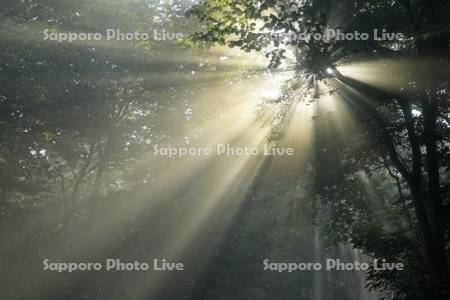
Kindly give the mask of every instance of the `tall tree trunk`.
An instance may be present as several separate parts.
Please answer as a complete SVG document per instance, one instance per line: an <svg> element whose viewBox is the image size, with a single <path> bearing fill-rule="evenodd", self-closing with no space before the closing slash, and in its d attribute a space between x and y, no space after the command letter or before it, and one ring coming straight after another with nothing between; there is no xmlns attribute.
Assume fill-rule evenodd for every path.
<svg viewBox="0 0 450 300"><path fill-rule="evenodd" d="M432 183L428 179L428 184L433 186L435 194L433 196L424 189L422 166L422 154L420 150L420 144L417 137L412 119L412 108L409 101L398 96L377 88L344 76L336 70L335 74L344 87L348 86L374 99L397 99L401 107L403 112L412 154L411 170L410 171L398 154L390 133L387 129L387 125L384 119L379 113L374 106L364 101L360 101L352 104L358 106L363 111L377 124L381 132L386 149L390 159L407 183L412 195L414 206L419 228L422 236L426 252L430 262L433 279L436 281L447 279L448 275L448 267L445 249L445 245L443 229L439 221L440 205L435 201L440 200L438 161L436 147L436 140L430 140L430 152L427 151L427 166L431 162L435 178L431 179ZM429 128L427 129L435 135L434 128L436 120L435 111L434 117L427 120ZM434 201L429 201L432 196Z"/></svg>
<svg viewBox="0 0 450 300"><path fill-rule="evenodd" d="M437 149L436 124L437 112L437 105L432 99L431 94L428 94L422 104L424 121L424 135L426 150L426 166L428 181L428 196L425 200L427 212L428 213L433 234L433 243L435 251L440 254L436 257L441 260L439 262L438 275L439 278L447 277L449 275L448 268L448 264L445 251L445 240L441 214L442 204L439 171L439 155Z"/></svg>

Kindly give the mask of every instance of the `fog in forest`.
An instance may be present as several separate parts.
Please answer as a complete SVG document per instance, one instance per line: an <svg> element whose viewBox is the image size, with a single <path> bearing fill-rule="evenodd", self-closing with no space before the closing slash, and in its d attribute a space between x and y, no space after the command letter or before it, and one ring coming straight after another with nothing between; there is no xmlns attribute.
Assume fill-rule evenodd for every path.
<svg viewBox="0 0 450 300"><path fill-rule="evenodd" d="M97 0L93 1L7 0L0 3L0 294L0 299L303 299L308 300L443 299L449 296L448 254L450 102L448 84L448 29L449 5L441 1L337 1ZM369 32L380 28L405 35L401 39L365 41L264 40L261 35L299 33L301 28L320 34L331 28ZM108 38L108 30L125 33L147 32L148 40L131 36ZM365 270L354 269L355 263L369 266ZM385 262L388 269L376 269L377 263ZM342 265L328 268L333 261Z"/></svg>

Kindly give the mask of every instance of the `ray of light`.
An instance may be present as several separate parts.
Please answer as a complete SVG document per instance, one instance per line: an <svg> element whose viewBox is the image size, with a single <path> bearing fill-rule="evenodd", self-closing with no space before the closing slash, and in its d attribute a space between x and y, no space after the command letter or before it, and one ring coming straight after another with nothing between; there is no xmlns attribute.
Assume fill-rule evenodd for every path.
<svg viewBox="0 0 450 300"><path fill-rule="evenodd" d="M239 205L257 173L263 161L262 156L250 157L191 157L183 159L174 159L172 164L160 163L164 160L149 153L143 158L143 163L152 167L156 176L154 183L130 193L125 202L117 203L103 209L101 216L96 216L92 222L88 232L75 224L68 232L73 240L68 250L56 240L54 246L62 251L69 261L97 255L94 253L105 253L121 240L117 237L126 236L134 226L145 224L153 228L158 228L160 232L152 231L148 240L143 239L142 244L153 254L159 253L167 258L178 257L187 249L195 245L196 237L206 236L211 242L207 248L212 249L221 236ZM212 146L218 143L261 148L268 131L255 118L258 105L263 98L279 87L279 82L271 76L262 79L258 78L241 78L230 85L224 84L213 85L203 92L196 92L194 104L194 121L190 127L180 126L180 119L176 122L161 122L173 136L167 142L175 146L182 146L181 137L188 135L196 136L190 145ZM217 229L213 236L204 230L213 223L217 224ZM164 226L167 217L178 220L172 227ZM134 286L145 293L148 282ZM159 120L166 120L163 114ZM152 282L158 282L158 275ZM149 254L149 259L156 256ZM220 218L214 221L215 216ZM97 239L101 236L101 242Z"/></svg>

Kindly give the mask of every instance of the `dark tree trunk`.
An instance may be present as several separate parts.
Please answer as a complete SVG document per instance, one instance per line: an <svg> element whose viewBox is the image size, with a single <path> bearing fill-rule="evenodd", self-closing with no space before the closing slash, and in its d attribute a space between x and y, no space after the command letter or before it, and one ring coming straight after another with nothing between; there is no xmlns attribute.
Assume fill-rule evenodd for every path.
<svg viewBox="0 0 450 300"><path fill-rule="evenodd" d="M427 152L426 156L428 189L425 191L422 154L412 118L412 108L409 101L401 97L342 75L336 69L335 74L343 87L348 86L374 99L397 99L405 118L405 124L408 134L412 157L410 171L398 154L390 133L387 129L387 123L372 104L361 101L352 104L367 114L367 118L373 120L378 126L388 155L391 161L406 181L411 192L418 224L423 240L426 252L430 262L432 276L435 281L440 281L448 278L448 266L445 248L444 232L440 217L441 202L439 182L439 164L436 146L435 126L436 122L436 108L426 108L432 111L425 111L426 116L425 129L431 136L426 138Z"/></svg>
<svg viewBox="0 0 450 300"><path fill-rule="evenodd" d="M436 257L441 259L438 270L438 277L440 278L449 276L445 250L445 243L444 230L441 217L442 204L439 171L439 155L437 149L436 124L437 112L437 105L432 100L431 95L427 95L427 99L423 100L424 131L424 135L426 150L426 168L428 176L428 196L425 200L426 206L430 221L430 225L433 233L433 243L435 251L440 254Z"/></svg>

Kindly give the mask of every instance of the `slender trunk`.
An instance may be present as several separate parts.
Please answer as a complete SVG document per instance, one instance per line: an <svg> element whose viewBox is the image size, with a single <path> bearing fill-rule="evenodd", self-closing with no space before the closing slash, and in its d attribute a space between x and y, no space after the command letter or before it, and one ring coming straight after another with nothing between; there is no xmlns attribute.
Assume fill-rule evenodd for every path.
<svg viewBox="0 0 450 300"><path fill-rule="evenodd" d="M78 174L76 176L74 185L71 193L65 210L63 220L60 228L63 232L67 228L70 223L77 206L77 202L79 194L79 191L84 180L89 167L91 163L93 148L92 143L90 146L89 153L87 154Z"/></svg>
<svg viewBox="0 0 450 300"><path fill-rule="evenodd" d="M389 174L394 180L396 184L398 193L399 195L399 199L401 203L407 219L409 227L413 230L414 230L415 226L414 226L410 212L408 207L406 203L406 199L403 190L402 185L400 179L397 175L393 173L390 167L386 161L385 162L385 167L387 170Z"/></svg>
<svg viewBox="0 0 450 300"><path fill-rule="evenodd" d="M88 215L91 220L95 216L98 209L99 203L99 198L101 185L105 174L108 168L109 162L110 162L113 142L113 138L110 136L108 136L102 151L99 151L98 164L97 172L93 184L92 189L88 198L89 203L87 204L90 208Z"/></svg>
<svg viewBox="0 0 450 300"><path fill-rule="evenodd" d="M448 264L445 253L445 240L441 215L442 204L439 171L439 156L437 148L436 128L437 108L436 103L433 103L431 97L429 96L423 102L424 130L424 135L426 150L426 164L428 179L428 196L425 200L427 212L430 217L430 223L433 233L433 244L436 252L439 253L438 258L440 258L438 272L439 278L446 277L449 275L448 268Z"/></svg>

